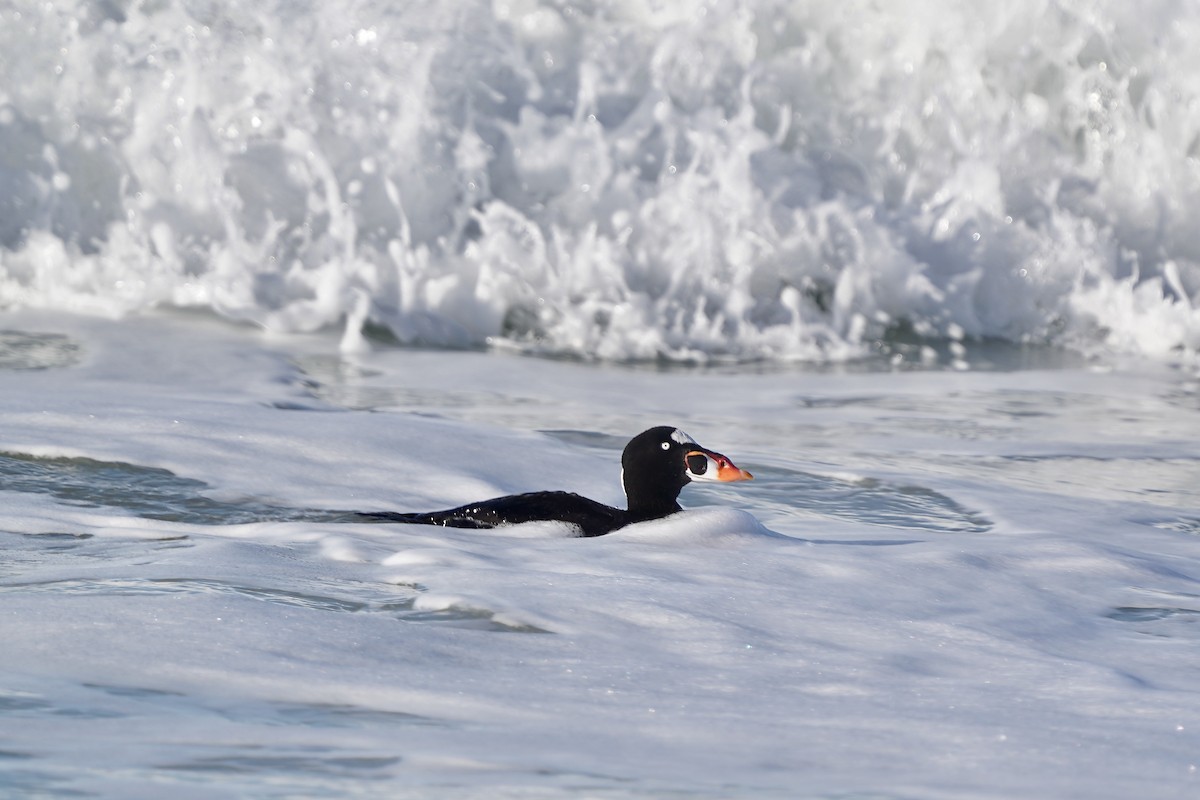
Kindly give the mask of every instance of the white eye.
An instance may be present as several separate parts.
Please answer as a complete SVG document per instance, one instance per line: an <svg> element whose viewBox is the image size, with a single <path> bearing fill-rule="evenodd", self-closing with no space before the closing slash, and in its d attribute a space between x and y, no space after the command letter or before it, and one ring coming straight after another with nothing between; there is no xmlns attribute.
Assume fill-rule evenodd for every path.
<svg viewBox="0 0 1200 800"><path fill-rule="evenodd" d="M669 442L663 442L662 441L661 446L664 451L669 450L671 446Z"/></svg>

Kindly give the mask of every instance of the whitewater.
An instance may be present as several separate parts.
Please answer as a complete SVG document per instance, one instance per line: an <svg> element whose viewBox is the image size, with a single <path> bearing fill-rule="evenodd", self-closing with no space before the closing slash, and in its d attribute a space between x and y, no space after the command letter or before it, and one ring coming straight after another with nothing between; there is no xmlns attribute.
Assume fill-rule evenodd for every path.
<svg viewBox="0 0 1200 800"><path fill-rule="evenodd" d="M1191 2L918 3L884 8L868 2L491 3L269 2L235 8L204 2L59 2L4 2L0 20L0 303L115 315L163 305L201 308L284 332L343 326L349 348L374 328L406 343L496 347L604 359L844 360L879 351L912 360L896 339L987 337L1170 357L1200 348L1200 237L1190 219L1200 197L1200 21Z"/></svg>
<svg viewBox="0 0 1200 800"><path fill-rule="evenodd" d="M239 5L193 0L0 0L0 797L886 798L890 800L1195 797L1200 780L1200 231L1200 8L1193 2L740 2L271 0ZM560 488L620 506L620 449L636 432L675 425L756 475L747 484L686 486L680 514L589 540L554 522L478 531L355 522L347 511L426 511L515 492Z"/></svg>

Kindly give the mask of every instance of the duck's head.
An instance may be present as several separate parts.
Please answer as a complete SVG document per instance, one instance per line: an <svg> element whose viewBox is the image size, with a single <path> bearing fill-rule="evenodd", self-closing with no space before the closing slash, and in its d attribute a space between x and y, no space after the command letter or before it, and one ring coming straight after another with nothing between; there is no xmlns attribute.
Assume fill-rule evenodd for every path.
<svg viewBox="0 0 1200 800"><path fill-rule="evenodd" d="M641 515L661 516L678 510L677 497L684 486L692 481L733 482L753 479L750 473L737 467L728 457L699 445L694 439L679 429L669 426L658 426L650 429L634 437L626 446L622 455L622 481L631 512Z"/></svg>

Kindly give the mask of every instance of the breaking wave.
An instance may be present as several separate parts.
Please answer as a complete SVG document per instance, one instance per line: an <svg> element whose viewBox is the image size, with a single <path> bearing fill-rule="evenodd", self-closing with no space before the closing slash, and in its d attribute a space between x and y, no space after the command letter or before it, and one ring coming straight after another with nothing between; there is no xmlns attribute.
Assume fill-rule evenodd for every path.
<svg viewBox="0 0 1200 800"><path fill-rule="evenodd" d="M919 358L928 348L896 349L894 342L987 338L1174 359L1200 352L1200 108L1200 17L1187 2L879 3L692 0L661 4L503 0L458 3L294 0L229 5L201 0L18 0L0 4L0 305L119 315L157 306L199 307L284 332L343 325L348 349L381 330L405 343L505 347L604 359L848 359L891 350L895 358Z"/></svg>

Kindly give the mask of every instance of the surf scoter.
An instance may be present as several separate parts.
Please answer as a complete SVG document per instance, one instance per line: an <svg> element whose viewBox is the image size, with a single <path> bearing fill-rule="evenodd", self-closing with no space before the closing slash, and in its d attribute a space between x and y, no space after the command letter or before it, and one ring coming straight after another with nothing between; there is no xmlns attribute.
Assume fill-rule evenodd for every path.
<svg viewBox="0 0 1200 800"><path fill-rule="evenodd" d="M633 523L662 518L681 510L677 500L680 491L689 481L713 481L728 482L750 480L752 475L736 466L724 455L702 447L684 432L669 426L659 426L643 432L632 439L622 452L622 481L629 509L621 510L566 491L543 491L506 496L469 504L448 510L422 513L378 512L361 513L359 517L375 521L437 525L458 528L485 528L536 521L561 521L577 526L583 537L601 536Z"/></svg>

